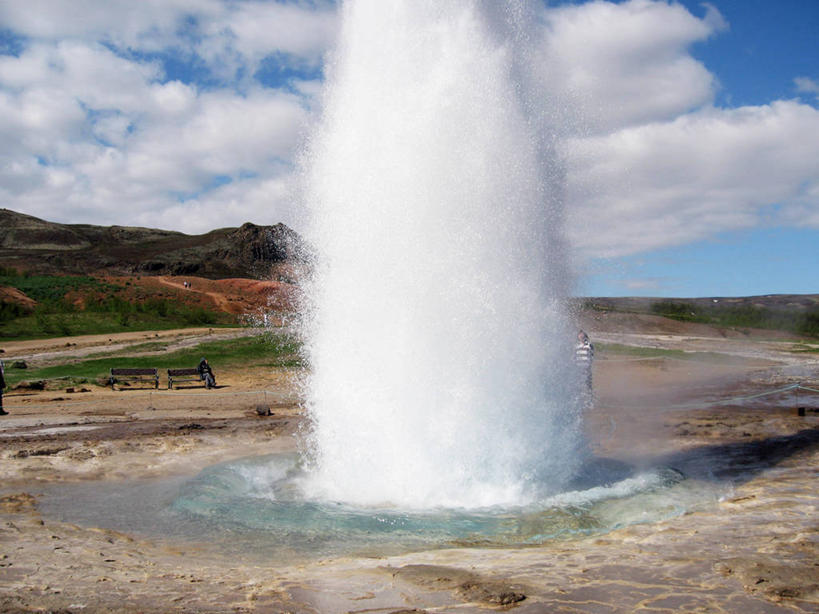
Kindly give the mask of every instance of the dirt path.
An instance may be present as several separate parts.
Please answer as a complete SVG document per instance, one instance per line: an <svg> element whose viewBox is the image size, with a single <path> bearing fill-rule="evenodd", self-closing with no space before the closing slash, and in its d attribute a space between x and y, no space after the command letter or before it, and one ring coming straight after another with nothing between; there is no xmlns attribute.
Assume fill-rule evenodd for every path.
<svg viewBox="0 0 819 614"><path fill-rule="evenodd" d="M130 347L151 342L165 342L163 353L207 341L223 340L258 334L257 330L246 328L190 328L160 331L140 331L99 335L90 335L12 342L7 342L2 345L3 352L0 356L4 361L23 360L31 367L41 367L51 364L81 359L100 352L110 353L127 351Z"/></svg>
<svg viewBox="0 0 819 614"><path fill-rule="evenodd" d="M230 313L232 309L230 302L223 293L198 289L198 284L203 283L202 280L197 279L197 287L185 287L183 282L179 282L171 279L165 276L158 276L157 279L161 284L190 292L194 292L208 296L213 300L218 310Z"/></svg>
<svg viewBox="0 0 819 614"><path fill-rule="evenodd" d="M214 329L201 327L197 328L175 329L156 331L140 331L93 335L81 335L43 339L38 339L19 341L8 341L2 342L1 346L6 356L17 356L27 352L40 351L54 351L64 347L78 347L98 346L115 343L141 342L147 339L174 337L182 335L199 335L206 334Z"/></svg>

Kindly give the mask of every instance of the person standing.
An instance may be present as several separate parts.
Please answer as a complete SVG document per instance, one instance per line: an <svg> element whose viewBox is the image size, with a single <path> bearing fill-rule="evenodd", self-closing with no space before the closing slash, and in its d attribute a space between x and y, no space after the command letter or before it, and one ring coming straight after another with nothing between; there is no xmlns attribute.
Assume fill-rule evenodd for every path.
<svg viewBox="0 0 819 614"><path fill-rule="evenodd" d="M8 412L4 410L3 405L3 395L4 389L6 385L4 377L4 364L2 360L0 360L0 415L8 415Z"/></svg>
<svg viewBox="0 0 819 614"><path fill-rule="evenodd" d="M594 346L590 341L588 335L581 329L578 333L577 345L575 347L575 363L578 369L581 378L585 380L585 393L591 394L593 389L592 374L592 365L594 357Z"/></svg>

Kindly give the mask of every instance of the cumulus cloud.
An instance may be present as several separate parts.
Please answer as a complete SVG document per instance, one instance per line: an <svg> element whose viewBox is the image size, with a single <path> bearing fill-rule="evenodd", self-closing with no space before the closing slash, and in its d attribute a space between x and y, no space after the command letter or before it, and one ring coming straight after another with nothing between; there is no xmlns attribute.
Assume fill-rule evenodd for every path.
<svg viewBox="0 0 819 614"><path fill-rule="evenodd" d="M184 202L176 202L156 212L139 212L134 219L134 224L151 227L173 228L189 233L203 233L215 228L236 226L247 221L263 224L272 224L283 222L293 226L295 220L299 219L299 202L292 197L297 190L294 176L289 173L274 177L252 177L207 191Z"/></svg>
<svg viewBox="0 0 819 614"><path fill-rule="evenodd" d="M279 3L241 3L227 18L227 27L235 38L234 46L243 56L251 58L261 58L270 53L271 40L275 42L276 49L281 52L316 62L320 61L330 41L334 39L337 27L337 18L330 4L315 12L306 10L304 4L299 5Z"/></svg>
<svg viewBox="0 0 819 614"><path fill-rule="evenodd" d="M143 2L79 0L71 3L37 0L25 4L0 3L0 21L20 42L18 52L0 57L0 197L5 206L56 221L132 224L141 221L203 232L217 223L284 221L294 224L293 189L286 199L280 186L291 186L292 160L306 126L316 87L311 79L297 78L270 88L252 78L259 64L270 55L296 70L318 65L334 34L335 14L332 5L321 2L274 3L255 1L232 3L215 0L147 0ZM188 82L168 79L165 61L184 62L204 74ZM260 189L272 190L268 198L261 196ZM200 215L189 214L194 206Z"/></svg>
<svg viewBox="0 0 819 614"><path fill-rule="evenodd" d="M144 103L143 112L132 115L114 110L92 123L93 139L84 133L90 122L80 103L70 105L71 93L46 92L42 97L48 104L23 103L34 110L18 115L21 121L14 127L19 137L30 145L12 157L19 162L27 160L26 167L5 166L15 175L28 175L28 180L3 181L0 194L6 202L16 201L50 219L126 223L123 216L145 213L147 218L164 220L172 226L205 229L211 222L206 214L193 223L186 216L176 219L167 212L184 211L178 205L212 189L213 182L243 185L249 189L261 178L290 174L293 156L307 120L307 112L297 95L259 87L241 97L222 91L193 94L179 84L173 84L169 95L168 85L147 86L142 92ZM260 222L267 214L274 218L282 212L260 208L251 218ZM26 118L36 114L40 117L37 131ZM62 137L55 141L47 138L57 133Z"/></svg>
<svg viewBox="0 0 819 614"><path fill-rule="evenodd" d="M690 46L728 27L724 19L712 5L701 20L677 4L636 0L619 4L598 1L546 11L547 32L541 49L549 62L540 69L544 92L560 102L574 120L569 123L563 150L567 165L569 234L581 254L588 257L616 257L700 240L723 232L769 224L815 225L819 214L819 110L797 101L775 101L763 106L724 109L713 107L714 92L718 85L710 71L690 55ZM796 82L802 91L812 91L813 81L801 79Z"/></svg>
<svg viewBox="0 0 819 614"><path fill-rule="evenodd" d="M819 209L819 200L815 199L819 186L819 110L793 101L778 101L770 105L726 110L709 107L668 122L629 127L601 136L569 141L567 154L571 169L572 218L576 244L591 255L612 257L696 241L726 231L752 227L762 223L811 223ZM797 216L794 204L804 211Z"/></svg>
<svg viewBox="0 0 819 614"><path fill-rule="evenodd" d="M227 49L235 50L239 56L252 61L273 52L280 52L318 62L335 32L335 13L333 3L327 0L288 2L268 2L264 0L247 0L237 3L220 0L109 0L103 2L97 0L31 0L25 3L0 3L0 22L9 30L32 39L55 41L70 39L93 40L103 42L123 51L157 52L169 49L201 53L203 58L223 58Z"/></svg>
<svg viewBox="0 0 819 614"><path fill-rule="evenodd" d="M697 19L680 5L648 0L634 0L620 4L599 1L545 10L544 14L545 30L540 49L540 61L534 61L535 69L545 92L576 119L570 126L591 133L654 121L670 119L712 101L717 84L713 75L689 53L689 46L713 35L724 26L713 6L705 19Z"/></svg>
<svg viewBox="0 0 819 614"><path fill-rule="evenodd" d="M123 47L142 48L162 48L176 43L178 27L188 15L215 16L224 10L219 0L143 0L137 3L126 0L110 0L101 3L97 0L74 0L67 2L60 0L29 0L24 3L9 2L0 4L0 20L6 28L27 37L39 40L58 40L71 39L104 40Z"/></svg>
<svg viewBox="0 0 819 614"><path fill-rule="evenodd" d="M797 91L802 92L809 93L819 98L819 81L806 77L796 77L794 81Z"/></svg>

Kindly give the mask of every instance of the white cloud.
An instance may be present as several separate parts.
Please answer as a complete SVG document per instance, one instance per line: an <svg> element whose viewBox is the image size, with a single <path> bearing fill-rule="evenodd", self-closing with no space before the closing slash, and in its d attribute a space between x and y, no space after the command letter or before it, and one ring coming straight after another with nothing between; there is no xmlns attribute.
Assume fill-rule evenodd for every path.
<svg viewBox="0 0 819 614"><path fill-rule="evenodd" d="M192 111L183 118L166 122L154 121L133 135L133 144L127 150L130 177L135 180L156 183L177 191L196 191L196 187L213 175L236 175L242 173L265 173L275 166L276 161L289 160L298 144L307 121L306 112L294 95L258 88L242 98L227 92L216 92L200 94Z"/></svg>
<svg viewBox="0 0 819 614"><path fill-rule="evenodd" d="M317 80L295 80L291 83L291 87L306 98L306 102L317 99L321 92L322 86L322 82Z"/></svg>
<svg viewBox="0 0 819 614"><path fill-rule="evenodd" d="M203 233L215 228L234 226L248 221L262 225L282 222L292 227L297 225L300 215L298 204L292 197L295 191L294 178L288 174L277 177L254 177L234 182L182 203L172 203L158 211L141 212L133 218L136 224L151 227L173 228L191 234Z"/></svg>
<svg viewBox="0 0 819 614"><path fill-rule="evenodd" d="M248 68L251 75L261 59L272 54L283 54L295 62L319 63L324 52L332 42L337 27L334 3L328 0L318 0L314 2L269 2L265 0L246 0L242 2L228 2L220 0L90 0L31 0L25 3L15 2L0 3L0 23L10 30L35 40L55 42L76 40L97 42L112 46L119 54L171 52L181 55L195 56L223 79L233 79L237 70Z"/></svg>
<svg viewBox="0 0 819 614"><path fill-rule="evenodd" d="M226 214L248 212L247 207L238 206L241 188L249 191L251 186L289 184L286 177L291 171L288 163L300 141L308 115L299 98L291 94L258 88L242 98L227 92L202 93L191 101L187 114L163 113L160 108L137 119L133 131L128 119L121 115L108 116L94 124L95 133L104 142L91 142L66 135L65 140L50 144L49 156L54 166L28 165L29 179L24 193L17 195L16 200L25 204L28 211L55 220L129 224L141 219L161 220L170 227L202 229L215 218L227 222ZM217 195L229 192L208 187L216 176L231 180L230 202L218 203ZM192 223L185 211L189 206L178 201L198 199L209 207ZM255 192L249 201L260 206L265 202ZM231 224L236 225L248 219L236 217Z"/></svg>
<svg viewBox="0 0 819 614"><path fill-rule="evenodd" d="M819 81L806 77L796 77L794 81L797 91L809 93L814 95L819 99Z"/></svg>
<svg viewBox="0 0 819 614"><path fill-rule="evenodd" d="M74 0L67 2L60 0L30 0L23 2L0 2L0 23L10 30L35 40L46 41L79 40L104 42L118 48L147 51L158 51L187 44L178 34L186 27L201 21L218 20L226 11L225 3L219 0L140 0L136 2L129 0Z"/></svg>
<svg viewBox="0 0 819 614"><path fill-rule="evenodd" d="M715 8L710 8L705 19L697 19L680 5L646 0L633 0L618 5L599 1L547 10L545 14L545 33L540 52L541 60L534 66L547 96L557 99L562 108L576 118L576 127L587 132L599 132L652 121L666 120L710 102L716 87L715 79L705 66L690 55L687 49L694 43L705 39L724 27Z"/></svg>
<svg viewBox="0 0 819 614"><path fill-rule="evenodd" d="M88 137L89 129L96 119L95 113L104 111L102 133L110 132L112 115L142 115L151 104L151 82L158 74L157 66L132 62L119 57L100 45L75 42L63 42L52 45L34 44L18 57L8 56L0 57L0 106L7 106L8 113L2 114L12 142L4 144L1 154L19 154L13 144L24 147L29 154L39 156L51 162L70 162L58 159L57 150L69 143L76 143Z"/></svg>
<svg viewBox="0 0 819 614"><path fill-rule="evenodd" d="M724 110L713 106L716 78L690 54L691 46L729 27L715 7L707 4L704 18L696 18L679 4L638 0L615 4L598 0L580 5L569 5L544 11L546 30L540 49L541 64L535 66L544 98L556 104L564 120L564 150L568 172L568 232L580 254L587 257L615 257L700 240L722 232L768 224L816 225L819 214L819 110L796 101L773 101L767 105ZM814 92L815 81L801 77L794 82L801 91Z"/></svg>
<svg viewBox="0 0 819 614"><path fill-rule="evenodd" d="M271 52L271 41L276 51L301 57L317 64L328 47L329 42L334 39L337 27L337 18L331 4L326 4L318 11L306 10L304 5L262 2L239 4L236 10L229 15L227 26L235 37L234 47L245 57L257 59L263 57Z"/></svg>
<svg viewBox="0 0 819 614"><path fill-rule="evenodd" d="M151 84L149 94L150 103L146 106L153 112L164 116L169 119L191 112L196 102L197 93L194 88L178 81L173 81L162 84Z"/></svg>
<svg viewBox="0 0 819 614"><path fill-rule="evenodd" d="M290 185L291 162L308 120L310 99L317 89L307 80L296 84L296 93L262 87L250 79L257 63L269 53L285 54L296 63L317 63L332 34L335 14L325 5L254 2L230 3L219 1L65 2L34 0L25 7L17 3L0 3L0 19L8 29L29 38L18 56L0 56L0 196L5 206L56 221L129 224L141 219L159 221L170 227L191 227L190 202L211 208L210 215L196 215L196 229L203 230L215 219L238 224L253 217L250 203L262 207L259 189L277 189L275 200L281 201L280 185ZM236 66L246 73L235 86L203 90L177 81L165 81L159 57L140 53L173 50L189 60L198 49L212 49L196 61L218 60L221 53L231 53ZM266 39L261 30L251 31L253 21L270 30ZM235 75L222 71L221 76L231 80ZM242 205L242 189L249 193ZM218 202L220 194L230 202Z"/></svg>
<svg viewBox="0 0 819 614"><path fill-rule="evenodd" d="M591 255L612 257L691 242L725 231L752 227L766 221L815 225L819 206L819 110L793 101L778 101L770 105L726 110L710 108L681 116L673 121L626 128L603 136L570 141L567 154L570 162L572 226L575 243ZM782 206L779 211L771 211L772 205Z"/></svg>

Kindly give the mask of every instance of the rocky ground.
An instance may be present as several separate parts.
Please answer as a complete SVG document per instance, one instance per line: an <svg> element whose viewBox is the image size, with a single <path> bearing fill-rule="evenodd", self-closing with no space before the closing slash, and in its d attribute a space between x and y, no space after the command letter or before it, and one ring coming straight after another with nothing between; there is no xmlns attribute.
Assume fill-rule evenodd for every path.
<svg viewBox="0 0 819 614"><path fill-rule="evenodd" d="M816 353L793 353L794 340L736 337L709 330L641 330L616 322L588 323L594 341L700 352L692 361L669 357L627 357L599 352L595 370L596 403L586 422L594 455L624 463L674 466L689 475L730 485L714 504L660 521L628 526L600 535L567 539L525 548L462 548L363 558L345 557L296 564L220 556L205 544L160 539L60 522L37 508L43 489L57 484L191 474L212 463L237 457L295 449L294 433L302 419L294 373L284 370L219 373L220 390L193 388L176 391L20 391L5 397L11 414L0 419L2 478L0 485L0 612L477 612L506 609L517 612L819 612L819 540L816 487L819 468L819 393L787 387L799 384L819 389L819 361ZM82 350L56 342L49 347L6 347L5 358L36 355L43 362L53 353ZM270 408L272 415L258 415L259 406ZM805 417L795 413L796 406L806 407Z"/></svg>

